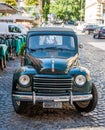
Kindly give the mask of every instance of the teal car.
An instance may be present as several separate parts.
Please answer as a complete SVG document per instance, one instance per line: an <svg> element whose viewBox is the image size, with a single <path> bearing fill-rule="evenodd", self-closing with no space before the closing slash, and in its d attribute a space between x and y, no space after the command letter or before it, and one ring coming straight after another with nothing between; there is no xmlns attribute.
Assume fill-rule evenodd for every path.
<svg viewBox="0 0 105 130"><path fill-rule="evenodd" d="M45 108L62 108L62 103L65 102L69 102L69 104L75 106L76 109L80 112L89 112L94 110L97 104L98 98L97 90L92 80L91 75L88 69L84 67L80 66L79 55L79 48L78 39L76 33L71 29L60 27L62 28L54 27L40 27L38 28L34 28L30 30L29 31L27 35L26 45L24 55L23 66L21 66L15 70L13 77L12 92L12 102L14 109L18 114L22 114L26 108L30 105L36 105L37 103L41 103L44 109Z"/></svg>

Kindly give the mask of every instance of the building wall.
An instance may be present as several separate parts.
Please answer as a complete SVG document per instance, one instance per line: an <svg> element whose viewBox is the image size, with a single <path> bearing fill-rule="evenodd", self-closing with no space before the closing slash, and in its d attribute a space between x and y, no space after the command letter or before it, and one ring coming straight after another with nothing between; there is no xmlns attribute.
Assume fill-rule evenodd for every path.
<svg viewBox="0 0 105 130"><path fill-rule="evenodd" d="M98 24L102 24L104 20L103 13L104 13L103 8L104 10L105 6L102 1L96 0L86 0L85 11L85 22L90 23Z"/></svg>
<svg viewBox="0 0 105 130"><path fill-rule="evenodd" d="M96 22L96 17L97 7L95 3L94 5L90 6L88 6L85 10L85 21L88 23L92 23Z"/></svg>

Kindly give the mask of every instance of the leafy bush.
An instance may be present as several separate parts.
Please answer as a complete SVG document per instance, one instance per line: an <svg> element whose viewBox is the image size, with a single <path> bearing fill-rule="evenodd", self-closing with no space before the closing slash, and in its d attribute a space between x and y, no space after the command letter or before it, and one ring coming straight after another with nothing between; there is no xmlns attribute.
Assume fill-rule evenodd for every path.
<svg viewBox="0 0 105 130"><path fill-rule="evenodd" d="M21 48L19 54L19 55L23 56L24 55L24 51L26 46L26 43L24 43Z"/></svg>

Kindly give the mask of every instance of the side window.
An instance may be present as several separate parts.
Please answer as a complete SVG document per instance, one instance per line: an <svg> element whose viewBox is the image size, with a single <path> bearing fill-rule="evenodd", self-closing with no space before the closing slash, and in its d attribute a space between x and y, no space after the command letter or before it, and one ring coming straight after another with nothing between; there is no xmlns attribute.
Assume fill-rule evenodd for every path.
<svg viewBox="0 0 105 130"><path fill-rule="evenodd" d="M20 28L17 27L13 25L9 25L8 30L9 28L9 32L16 33L21 33L21 32Z"/></svg>
<svg viewBox="0 0 105 130"><path fill-rule="evenodd" d="M105 27L101 27L103 28L101 29L105 31Z"/></svg>
<svg viewBox="0 0 105 130"><path fill-rule="evenodd" d="M97 31L101 28L98 27L94 30Z"/></svg>
<svg viewBox="0 0 105 130"><path fill-rule="evenodd" d="M38 48L39 44L39 37L37 36L33 36L29 38L29 48L32 49Z"/></svg>
<svg viewBox="0 0 105 130"><path fill-rule="evenodd" d="M68 48L74 50L75 48L75 46L74 37L70 36L63 36L63 45Z"/></svg>
<svg viewBox="0 0 105 130"><path fill-rule="evenodd" d="M70 37L70 46L68 46L72 49L76 49L75 48L74 38L72 37Z"/></svg>
<svg viewBox="0 0 105 130"><path fill-rule="evenodd" d="M19 28L15 26L15 33L21 33L21 32L20 28Z"/></svg>
<svg viewBox="0 0 105 130"><path fill-rule="evenodd" d="M13 27L14 26L10 25L8 27L9 32L13 32Z"/></svg>

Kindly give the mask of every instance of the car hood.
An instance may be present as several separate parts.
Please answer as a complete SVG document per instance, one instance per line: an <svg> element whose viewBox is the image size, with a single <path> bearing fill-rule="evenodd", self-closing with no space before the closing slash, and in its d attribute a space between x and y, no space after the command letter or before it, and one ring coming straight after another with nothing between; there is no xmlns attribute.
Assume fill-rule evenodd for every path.
<svg viewBox="0 0 105 130"><path fill-rule="evenodd" d="M44 58L37 58L30 56L32 55L27 55L27 57L32 63L34 67L37 71L38 73L45 74L64 74L68 73L68 72L73 65L74 65L78 58L78 57L77 53L76 55L67 59L63 59L54 57Z"/></svg>

